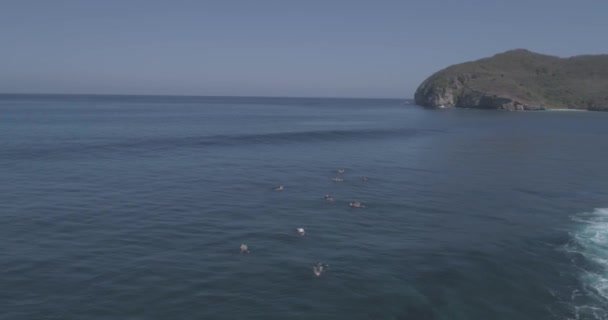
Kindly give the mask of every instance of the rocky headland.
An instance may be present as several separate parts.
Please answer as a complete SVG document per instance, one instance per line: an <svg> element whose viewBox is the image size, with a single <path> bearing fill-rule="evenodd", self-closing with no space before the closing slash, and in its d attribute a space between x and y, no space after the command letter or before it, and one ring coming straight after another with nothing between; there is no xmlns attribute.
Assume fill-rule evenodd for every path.
<svg viewBox="0 0 608 320"><path fill-rule="evenodd" d="M562 109L608 111L608 55L588 55L563 58L535 53L524 49L517 49L498 54L492 57L450 66L433 74L420 85L415 94L415 104L431 108L468 108L514 110L535 110Z"/></svg>

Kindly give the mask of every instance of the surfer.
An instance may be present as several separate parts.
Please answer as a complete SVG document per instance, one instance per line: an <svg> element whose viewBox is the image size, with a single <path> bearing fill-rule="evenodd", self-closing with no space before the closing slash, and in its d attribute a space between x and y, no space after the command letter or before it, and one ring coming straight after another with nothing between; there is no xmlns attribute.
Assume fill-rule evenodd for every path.
<svg viewBox="0 0 608 320"><path fill-rule="evenodd" d="M325 195L324 198L324 200L329 201L334 201L333 197L329 195Z"/></svg>
<svg viewBox="0 0 608 320"><path fill-rule="evenodd" d="M248 246L246 244L242 244L240 247L241 253L244 254L245 254L249 253Z"/></svg>
<svg viewBox="0 0 608 320"><path fill-rule="evenodd" d="M320 277L323 272L324 272L327 267L327 265L320 263L322 262L317 262L313 267L313 271L316 276L319 277Z"/></svg>
<svg viewBox="0 0 608 320"><path fill-rule="evenodd" d="M351 207L356 208L364 208L365 206L359 202L351 202L350 205Z"/></svg>

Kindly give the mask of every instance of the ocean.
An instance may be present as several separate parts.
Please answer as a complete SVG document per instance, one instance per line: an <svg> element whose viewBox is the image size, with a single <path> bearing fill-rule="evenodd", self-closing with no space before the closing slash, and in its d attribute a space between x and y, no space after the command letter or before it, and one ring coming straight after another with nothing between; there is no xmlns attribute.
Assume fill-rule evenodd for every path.
<svg viewBox="0 0 608 320"><path fill-rule="evenodd" d="M0 104L0 319L489 319L608 319L608 113L582 112L511 112L472 110L431 110L405 105L400 100L364 99L122 96L2 95ZM327 265L320 277L312 272L317 261ZM365 208L350 208L349 202L361 202ZM248 245L249 254L240 254L241 244ZM305 228L304 237L295 228ZM334 201L323 200L327 193Z"/></svg>

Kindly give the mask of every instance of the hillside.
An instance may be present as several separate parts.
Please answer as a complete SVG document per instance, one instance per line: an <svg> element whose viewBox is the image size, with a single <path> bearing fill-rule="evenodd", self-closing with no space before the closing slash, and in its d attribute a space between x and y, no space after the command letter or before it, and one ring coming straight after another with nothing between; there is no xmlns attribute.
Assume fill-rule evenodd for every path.
<svg viewBox="0 0 608 320"><path fill-rule="evenodd" d="M451 66L432 75L419 86L415 94L416 104L428 107L450 107L519 110L574 109L608 111L608 55L591 55L562 58L535 53L522 49L517 49L498 54L492 57Z"/></svg>

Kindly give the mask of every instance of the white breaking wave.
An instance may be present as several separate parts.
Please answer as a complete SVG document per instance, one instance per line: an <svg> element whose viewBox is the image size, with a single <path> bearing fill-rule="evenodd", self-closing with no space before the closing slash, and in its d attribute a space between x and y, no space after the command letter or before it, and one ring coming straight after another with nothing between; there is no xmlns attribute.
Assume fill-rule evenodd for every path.
<svg viewBox="0 0 608 320"><path fill-rule="evenodd" d="M576 230L572 232L572 242L566 246L566 251L573 255L573 261L580 272L580 276L582 287L585 292L573 294L573 300L577 300L578 296L582 295L594 302L587 301L582 305L575 306L576 319L608 319L608 208L596 209L592 212L580 214L573 217L573 219L578 225Z"/></svg>

